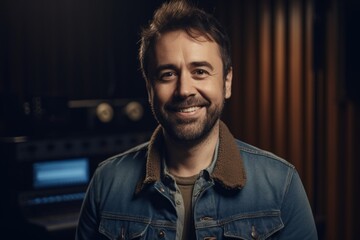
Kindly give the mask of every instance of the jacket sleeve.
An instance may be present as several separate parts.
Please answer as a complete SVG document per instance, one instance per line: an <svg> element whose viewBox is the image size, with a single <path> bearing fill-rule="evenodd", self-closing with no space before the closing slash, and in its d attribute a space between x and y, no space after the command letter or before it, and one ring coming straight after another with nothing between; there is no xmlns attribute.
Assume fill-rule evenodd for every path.
<svg viewBox="0 0 360 240"><path fill-rule="evenodd" d="M78 240L86 240L99 239L99 234L98 230L99 226L99 219L96 200L97 198L96 182L97 176L96 171L89 185L81 208L80 213L75 239Z"/></svg>
<svg viewBox="0 0 360 240"><path fill-rule="evenodd" d="M306 240L316 240L318 239L316 227L312 211L307 196L300 178L295 168L290 175L288 179L289 180L284 195L281 211L282 219L284 223L284 227L282 231L279 232L279 239Z"/></svg>

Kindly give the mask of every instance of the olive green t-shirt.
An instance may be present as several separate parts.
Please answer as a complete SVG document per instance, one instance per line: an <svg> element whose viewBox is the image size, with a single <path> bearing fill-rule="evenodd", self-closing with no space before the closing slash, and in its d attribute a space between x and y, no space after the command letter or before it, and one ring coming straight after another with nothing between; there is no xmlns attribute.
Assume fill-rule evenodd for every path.
<svg viewBox="0 0 360 240"><path fill-rule="evenodd" d="M195 234L195 230L193 214L192 207L192 196L194 185L198 177L198 175L193 175L195 176L187 177L181 177L175 176L175 179L177 184L179 188L183 199L185 211L184 223L184 227L182 237L183 240L191 240L196 239Z"/></svg>

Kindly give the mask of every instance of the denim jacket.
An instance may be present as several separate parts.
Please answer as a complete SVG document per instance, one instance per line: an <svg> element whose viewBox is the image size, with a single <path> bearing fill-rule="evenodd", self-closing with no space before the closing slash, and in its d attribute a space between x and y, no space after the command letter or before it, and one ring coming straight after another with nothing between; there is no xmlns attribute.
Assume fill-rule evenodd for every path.
<svg viewBox="0 0 360 240"><path fill-rule="evenodd" d="M235 139L228 130L224 123L220 122L220 130L216 161L211 172L206 170L202 171L195 185L193 193L193 214L197 239L287 239L294 240L317 239L317 234L311 209L301 181L298 174L293 165L272 154ZM113 157L101 163L95 172L87 191L81 211L76 236L76 240L105 239L181 239L182 221L179 217L182 204L181 199L176 197L177 186L172 177L167 174L162 163L163 141L160 127L158 126L149 142L138 146L126 152Z"/></svg>

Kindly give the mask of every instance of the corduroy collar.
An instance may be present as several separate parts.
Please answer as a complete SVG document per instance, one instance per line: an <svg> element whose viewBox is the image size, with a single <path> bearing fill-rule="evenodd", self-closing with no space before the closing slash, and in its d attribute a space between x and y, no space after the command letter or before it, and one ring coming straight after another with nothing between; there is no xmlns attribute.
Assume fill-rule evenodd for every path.
<svg viewBox="0 0 360 240"><path fill-rule="evenodd" d="M246 180L246 176L239 150L232 135L226 125L220 120L219 131L219 144L217 160L213 171L210 176L222 187L229 190L241 189L245 184ZM160 180L162 171L161 166L162 166L161 162L164 143L161 126L158 126L155 130L149 142L145 178L138 184L137 193L142 190L144 186Z"/></svg>

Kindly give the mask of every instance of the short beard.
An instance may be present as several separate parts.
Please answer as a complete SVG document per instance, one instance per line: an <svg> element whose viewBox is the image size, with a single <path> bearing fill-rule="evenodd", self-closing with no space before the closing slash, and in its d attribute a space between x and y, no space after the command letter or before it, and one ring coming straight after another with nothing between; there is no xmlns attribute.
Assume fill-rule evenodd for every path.
<svg viewBox="0 0 360 240"><path fill-rule="evenodd" d="M151 105L152 110L155 117L167 135L177 142L188 142L190 143L199 142L205 139L210 133L221 116L224 106L224 102L219 106L208 107L206 115L204 119L192 119L185 121L177 119L173 119L168 115L164 109L159 109L154 107L154 105Z"/></svg>

